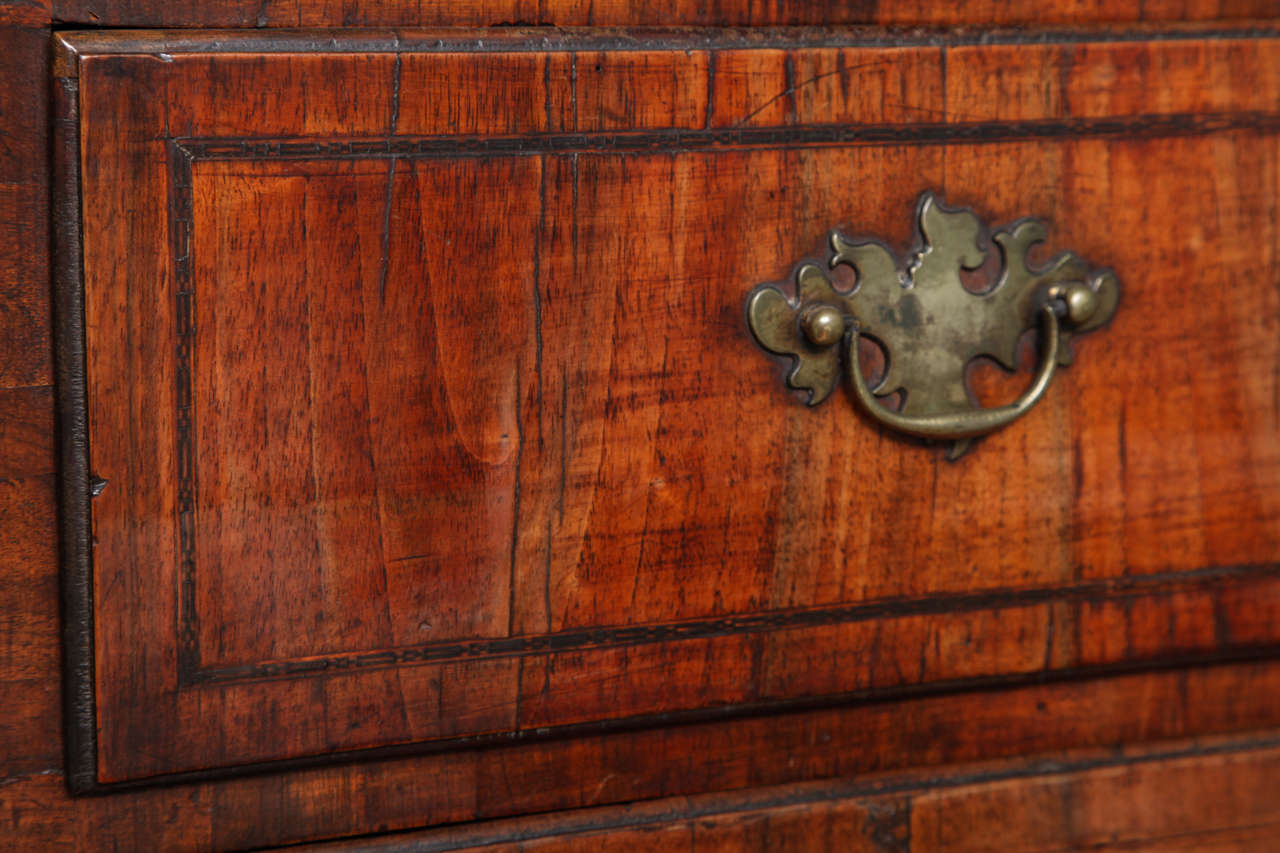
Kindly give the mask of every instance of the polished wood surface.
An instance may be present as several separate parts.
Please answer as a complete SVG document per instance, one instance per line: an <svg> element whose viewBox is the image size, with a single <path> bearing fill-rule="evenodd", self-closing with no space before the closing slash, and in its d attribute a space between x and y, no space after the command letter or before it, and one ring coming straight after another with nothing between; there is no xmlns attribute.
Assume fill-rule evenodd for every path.
<svg viewBox="0 0 1280 853"><path fill-rule="evenodd" d="M1071 749L1117 750L1120 745L1279 727L1280 663L1227 665L837 708L828 710L592 736L542 743L268 773L87 796L68 796L57 727L57 658L46 660L49 638L56 636L56 594L29 581L26 596L5 592L27 609L30 627L11 629L13 640L31 647L27 671L40 690L4 685L23 713L7 716L6 784L0 787L0 825L20 849L234 850L653 799L921 768L1006 758L1067 760ZM1132 792L1115 805L1138 808L1146 801ZM1191 802L1183 804L1188 814L1212 815ZM39 529L41 516L35 511L28 526ZM1239 783L1247 790L1253 777L1244 776Z"/></svg>
<svg viewBox="0 0 1280 853"><path fill-rule="evenodd" d="M844 702L825 709L583 736L567 739L301 769L259 769L255 774L84 796L69 794L62 726L58 523L48 276L49 26L70 12L30 0L0 3L0 114L6 118L0 162L0 433L0 794L0 847L21 850L226 850L342 838L349 849L375 845L380 833L542 812L563 812L510 825L455 827L443 835L390 837L386 846L424 842L418 849L459 848L483 839L563 850L602 815L572 810L657 798L679 797L609 812L586 838L592 847L664 841L727 849L873 843L872 849L905 849L903 827L911 827L909 848L1260 850L1275 847L1275 727L1280 725L1280 666L1266 661L1187 666L1172 658L1156 671L1077 678L929 696ZM370 5L357 12L318 5L152 4L81 6L84 22L142 26L154 15L184 26L224 14L226 24L258 23L258 8L276 24L380 14ZM1177 102L1271 110L1265 94L1275 78L1248 73L1255 61L1236 62L1238 43L1203 64L1167 63L1158 73L1179 78ZM1161 623L1143 590L1086 639L1097 648L1155 641L1164 627L1205 638L1214 607L1178 607L1176 621ZM1099 3L1092 15L1126 22L1145 15L1274 14L1239 4L1146 3L1144 8ZM1094 99L1111 99L1138 114L1162 109L1160 100L1135 102L1124 81L1148 71L1120 66L1111 89L1104 73L1089 83ZM782 91L752 87L753 76L737 76L738 85L717 88L729 116L743 116ZM501 128L510 99L492 98L463 124ZM232 115L254 98L254 75L249 71L219 102ZM513 35L490 32L440 35L458 51ZM905 241L908 211L884 211L884 237ZM434 8L378 5L407 16L395 23L429 25ZM1272 245L1275 237L1242 219L1239 245ZM986 4L937 4L937 15L992 15ZM1052 160L1038 178L1047 181L1083 166L1078 158ZM475 4L449 4L452 21L488 22ZM1084 250L1060 233L1074 218L1054 211L1054 246ZM243 34L249 53L272 49L273 31ZM786 96L763 108L761 121L777 123L791 109ZM1061 93L1019 84L1008 91L1044 103ZM1083 345L1068 379L1104 346L1100 337ZM1197 163L1193 171L1243 167L1244 162L1219 157ZM1059 4L1039 14L1085 15L1081 4ZM983 213L1016 216L1011 197ZM988 374L993 395L1019 383ZM753 36L786 49L787 37L774 31ZM1064 53L1053 67L1067 81L1074 65ZM167 38L207 44L204 34L191 30ZM1204 585L1211 598L1222 593L1222 578L1209 577ZM862 226L852 201L839 224ZM739 19L768 20L775 12L758 8ZM527 74L516 81L531 93L543 84ZM1273 729L1222 741L1206 735ZM782 277L793 259L779 255L773 275ZM55 223L79 218L64 205ZM554 111L548 127L572 126ZM1007 768L968 764L1004 758ZM1018 65L1022 49L1010 46L1006 55ZM1170 443L1170 467L1183 451ZM986 108L978 94L968 108ZM1230 211L1231 194L1217 198Z"/></svg>
<svg viewBox="0 0 1280 853"><path fill-rule="evenodd" d="M1270 0L1065 0L1049 5L1031 0L965 0L956 3L933 0L843 0L834 3L809 0L776 0L768 3L734 0L488 0L464 3L451 0L393 0L364 4L329 0L110 0L54 0L54 18L84 25L203 27L513 26L731 26L868 24L881 26L960 25L984 26L1001 25L1107 23L1112 25L1149 21L1222 20L1272 17L1276 10Z"/></svg>
<svg viewBox="0 0 1280 853"><path fill-rule="evenodd" d="M104 782L405 744L582 732L568 727L675 720L1169 662L1255 655L1277 643L1279 482L1275 204L1280 40L1242 31L1236 37L933 44L747 47L736 42L648 50L592 32L553 51L514 36L468 53L436 45L429 34L361 35L358 54L280 35L273 53L228 53L219 36L69 35L79 85L90 457L106 487L93 503L98 781ZM1001 223L1032 212L1050 222L1052 244L1118 270L1126 300L1111 328L1078 344L1079 357L1036 411L959 462L874 429L841 397L814 411L795 404L744 328L741 303L754 283L780 280L836 226L906 243L913 200L927 188Z"/></svg>
<svg viewBox="0 0 1280 853"><path fill-rule="evenodd" d="M469 827L390 835L349 845L323 844L301 848L307 851L359 850L363 853L445 851L678 851L801 851L828 850L898 853L936 851L1060 851L1068 848L1107 851L1271 851L1280 837L1280 801L1272 794L1280 782L1274 745L1241 750L1239 741L1213 741L1184 752L1183 744L1105 754L1085 753L1045 764L1018 763L955 767L926 775L881 775L823 783L807 783L734 794L711 795L478 824Z"/></svg>
<svg viewBox="0 0 1280 853"><path fill-rule="evenodd" d="M0 249L7 261L0 273L0 341L4 342L0 363L0 382L5 389L34 389L17 393L28 395L38 388L49 388L53 380L52 353L50 342L50 302L47 288L39 285L47 279L49 243L48 214L49 192L48 155L48 125L42 119L48 115L48 33L37 28L24 26L3 26L4 50L0 52L0 76L13 82L0 93L0 110L10 131L4 158L0 163L0 205L9 213L0 225ZM0 6L0 24L19 16L14 8Z"/></svg>

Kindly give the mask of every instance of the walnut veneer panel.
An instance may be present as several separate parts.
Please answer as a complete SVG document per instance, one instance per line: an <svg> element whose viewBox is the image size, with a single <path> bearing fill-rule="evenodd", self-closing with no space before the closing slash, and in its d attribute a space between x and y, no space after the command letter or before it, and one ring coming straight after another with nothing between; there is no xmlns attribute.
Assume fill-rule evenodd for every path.
<svg viewBox="0 0 1280 853"><path fill-rule="evenodd" d="M589 33L461 51L425 36L279 37L269 53L232 52L219 36L69 35L66 65L78 76L90 462L106 486L92 502L97 781L107 782L361 749L452 746L1143 666L1264 653L1280 638L1280 452L1276 273L1280 41L1266 37L945 45L748 47L737 41L650 45ZM1049 220L1053 243L1118 271L1126 296L1112 327L1079 344L1080 357L1034 412L957 463L871 428L842 394L818 411L796 405L744 328L742 300L756 282L781 280L835 225L907 244L913 201L928 188L999 223L1030 213Z"/></svg>
<svg viewBox="0 0 1280 853"><path fill-rule="evenodd" d="M1178 743L1106 754L1080 754L1051 762L1024 762L948 767L926 776L886 775L687 798L475 824L364 840L353 845L323 844L301 848L309 853L357 849L363 853L422 853L447 850L510 853L568 853L572 851L836 851L875 853L1014 850L1029 851L1271 851L1280 837L1280 805L1273 794L1280 778L1274 738L1267 745L1241 749L1241 742L1214 740L1191 748Z"/></svg>
<svg viewBox="0 0 1280 853"><path fill-rule="evenodd" d="M238 27L363 26L670 26L675 25L728 26L872 24L885 26L1021 24L1217 20L1267 17L1276 11L1270 0L1066 0L1050 5L1030 0L846 0L842 2L707 0L481 0L472 3L453 0L392 0L363 4L347 0L54 0L53 15L56 20L106 26Z"/></svg>

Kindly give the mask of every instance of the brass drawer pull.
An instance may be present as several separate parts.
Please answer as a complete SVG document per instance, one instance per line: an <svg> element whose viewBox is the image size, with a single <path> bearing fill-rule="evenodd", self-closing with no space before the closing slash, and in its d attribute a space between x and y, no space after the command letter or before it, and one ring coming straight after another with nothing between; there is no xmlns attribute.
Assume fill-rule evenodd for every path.
<svg viewBox="0 0 1280 853"><path fill-rule="evenodd" d="M748 297L748 322L757 340L766 350L795 358L786 380L791 387L809 392L810 406L827 398L839 380L841 361L860 406L879 423L909 435L955 441L947 457L958 458L975 437L992 432L1019 418L1045 394L1057 367L1071 364L1070 336L1097 329L1112 317L1119 299L1119 286L1111 271L1091 271L1075 253L1059 254L1044 268L1031 268L1026 257L1031 247L1047 238L1047 231L1040 221L1025 218L994 232L989 239L1000 248L1004 267L992 287L976 293L965 288L960 270L977 270L987 261L986 230L971 210L946 208L929 192L919 202L917 247L902 266L882 243L870 239L852 240L832 231L830 268L845 264L856 274L852 291L838 291L824 268L809 262L796 269L794 299L774 285L760 285ZM965 383L965 369L976 356L988 355L1010 369L1016 368L1017 339L1039 322L1041 359L1033 384L1013 404L987 409L975 403ZM883 345L888 363L883 378L872 388L864 378L858 354L858 338L865 335ZM891 410L876 399L900 391L905 393L900 410Z"/></svg>

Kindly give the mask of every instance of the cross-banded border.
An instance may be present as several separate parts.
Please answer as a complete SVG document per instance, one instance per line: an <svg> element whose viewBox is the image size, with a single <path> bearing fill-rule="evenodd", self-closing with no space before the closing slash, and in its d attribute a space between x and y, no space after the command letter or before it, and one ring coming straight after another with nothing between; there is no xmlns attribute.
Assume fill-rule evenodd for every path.
<svg viewBox="0 0 1280 853"><path fill-rule="evenodd" d="M1137 597L1164 588L1228 577L1273 572L1274 566L1230 566L1191 572L1082 583L1064 587L1017 589L894 599L832 607L748 613L671 623L592 627L539 635L445 641L392 649L360 650L327 655L206 667L201 664L196 596L195 530L198 465L195 449L194 351L197 317L192 267L192 165L199 160L318 160L458 158L699 151L811 147L989 143L1048 138L1165 137L1242 130L1265 133L1280 130L1280 114L1233 113L1148 115L1114 118L1047 119L1012 122L790 126L780 127L511 135L350 138L185 138L168 140L170 175L170 246L175 280L177 489L174 516L179 547L179 680L184 684L300 677L365 668L545 654L576 650L628 646L836 624L915 614L935 614L1063 602Z"/></svg>

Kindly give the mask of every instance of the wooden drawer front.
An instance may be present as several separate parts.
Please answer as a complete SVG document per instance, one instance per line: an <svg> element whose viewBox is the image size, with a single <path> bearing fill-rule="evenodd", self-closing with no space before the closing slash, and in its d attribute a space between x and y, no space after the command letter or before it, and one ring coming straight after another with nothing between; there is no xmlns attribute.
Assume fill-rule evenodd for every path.
<svg viewBox="0 0 1280 853"><path fill-rule="evenodd" d="M1280 637L1280 294L1276 286L1280 41L1248 33L1208 41L1185 32L1130 41L1030 34L1019 44L925 38L888 44L830 32L817 44L735 36L346 34L279 36L66 34L68 76L78 78L80 156L89 469L107 484L92 501L92 598L75 617L92 621L95 747L81 759L100 783L356 750L436 748L1121 669L1180 660L1266 654ZM1078 343L1078 358L1031 413L959 461L872 427L842 390L816 410L798 405L745 327L743 300L756 283L787 280L796 261L818 256L831 227L909 244L914 201L928 189L998 225L1031 213L1049 222L1051 243L1118 272L1125 298L1111 327Z"/></svg>

